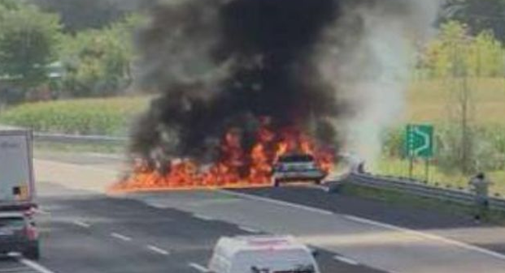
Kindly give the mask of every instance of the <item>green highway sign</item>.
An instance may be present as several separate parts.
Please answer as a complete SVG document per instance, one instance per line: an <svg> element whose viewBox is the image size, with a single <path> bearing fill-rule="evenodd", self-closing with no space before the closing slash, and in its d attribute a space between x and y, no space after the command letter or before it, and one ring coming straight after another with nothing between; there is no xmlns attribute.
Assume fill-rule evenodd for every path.
<svg viewBox="0 0 505 273"><path fill-rule="evenodd" d="M407 125L405 142L407 154L410 158L415 157L429 158L433 157L434 153L434 127L431 125L418 125L410 124L412 125Z"/></svg>

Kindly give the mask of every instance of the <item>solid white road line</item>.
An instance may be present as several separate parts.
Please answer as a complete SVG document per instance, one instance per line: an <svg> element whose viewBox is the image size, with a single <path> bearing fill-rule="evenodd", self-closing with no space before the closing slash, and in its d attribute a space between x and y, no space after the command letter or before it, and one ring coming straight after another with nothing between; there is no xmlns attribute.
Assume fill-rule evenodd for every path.
<svg viewBox="0 0 505 273"><path fill-rule="evenodd" d="M147 248L152 251L162 255L169 255L169 252L165 250L152 245L147 245Z"/></svg>
<svg viewBox="0 0 505 273"><path fill-rule="evenodd" d="M222 192L226 194L235 196L240 197L246 199L259 201L271 203L273 204L285 206L297 209L301 209L307 211L325 215L333 215L333 212L321 209L311 207L303 205L277 200L263 197L252 195L235 192L227 190L219 190Z"/></svg>
<svg viewBox="0 0 505 273"><path fill-rule="evenodd" d="M278 200L241 193L239 193L227 190L220 190L221 192L246 199L255 200L301 209L308 211L326 215L340 215L349 220L364 224L402 232L419 237L437 241L480 253L486 255L488 255L501 260L505 260L505 255L494 251L490 250L466 243L450 239L436 235L400 227L367 219L350 215L333 214L333 212L316 208Z"/></svg>
<svg viewBox="0 0 505 273"><path fill-rule="evenodd" d="M120 155L109 154L93 153L87 153L83 154L88 156L95 157L108 159L123 160L125 159L125 157Z"/></svg>
<svg viewBox="0 0 505 273"><path fill-rule="evenodd" d="M193 217L201 220L208 221L213 221L214 219L210 217L203 215L197 214L193 214Z"/></svg>
<svg viewBox="0 0 505 273"><path fill-rule="evenodd" d="M243 231L251 233L260 233L259 231L253 228L252 228L245 226L238 226L240 230L241 229Z"/></svg>
<svg viewBox="0 0 505 273"><path fill-rule="evenodd" d="M86 223L82 221L74 220L76 221L71 222L74 224L81 227L86 228L90 228L91 226L91 225Z"/></svg>
<svg viewBox="0 0 505 273"><path fill-rule="evenodd" d="M359 263L349 258L348 258L341 256L337 256L339 255L333 257L333 258L338 261L355 266L359 265Z"/></svg>
<svg viewBox="0 0 505 273"><path fill-rule="evenodd" d="M132 240L131 238L118 233L111 233L110 235L113 237L118 239L124 241L128 242Z"/></svg>
<svg viewBox="0 0 505 273"><path fill-rule="evenodd" d="M419 237L436 241L455 246L468 250L478 252L482 254L491 256L498 259L505 261L505 255L500 253L496 252L483 248L458 241L446 238L436 235L404 228L392 225L371 220L350 215L344 215L345 218L355 222L397 231L412 235Z"/></svg>
<svg viewBox="0 0 505 273"><path fill-rule="evenodd" d="M209 270L205 267L199 264L195 263L189 263L188 266L195 269L200 272L205 273L209 272Z"/></svg>
<svg viewBox="0 0 505 273"><path fill-rule="evenodd" d="M19 261L23 264L40 273L55 273L55 272L48 269L41 265L36 262L24 258L20 258Z"/></svg>

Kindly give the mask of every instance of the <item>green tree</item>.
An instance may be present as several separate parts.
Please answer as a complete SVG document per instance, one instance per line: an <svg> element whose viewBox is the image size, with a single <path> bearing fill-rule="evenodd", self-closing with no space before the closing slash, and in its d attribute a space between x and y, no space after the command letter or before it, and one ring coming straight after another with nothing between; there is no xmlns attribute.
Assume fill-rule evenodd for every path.
<svg viewBox="0 0 505 273"><path fill-rule="evenodd" d="M453 76L453 74L460 74L462 68L466 67L466 63L464 51L468 50L468 45L470 41L467 31L466 25L460 23L456 21L450 21L440 27L440 32L438 37L432 43L428 45L426 52L426 61L425 65L431 70L431 76L439 78L440 77L445 78Z"/></svg>
<svg viewBox="0 0 505 273"><path fill-rule="evenodd" d="M480 77L500 77L503 75L504 67L503 51L501 42L496 39L491 31L483 31L473 39L468 49L467 62L469 72L469 76Z"/></svg>
<svg viewBox="0 0 505 273"><path fill-rule="evenodd" d="M501 77L505 71L504 62L504 52L502 43L489 31L484 31L475 36L471 35L467 26L457 21L450 21L441 25L438 37L428 45L421 66L429 71L431 77L438 78L450 78L455 76L459 77L463 75L470 77Z"/></svg>
<svg viewBox="0 0 505 273"><path fill-rule="evenodd" d="M59 43L61 26L57 15L41 12L36 6L9 1L5 1L0 7L0 74L4 78L16 80L23 85L24 89L31 87L37 86L47 80L47 74L45 70L45 66L56 60L56 55Z"/></svg>
<svg viewBox="0 0 505 273"><path fill-rule="evenodd" d="M137 26L142 22L141 18L137 16L130 16L123 20L103 29L98 30L94 29L81 32L71 36L66 37L61 58L67 71L67 74L64 79L64 89L68 92L68 95L80 97L89 96L107 96L116 94L130 85L132 80L131 71L131 66L134 56L132 33Z"/></svg>

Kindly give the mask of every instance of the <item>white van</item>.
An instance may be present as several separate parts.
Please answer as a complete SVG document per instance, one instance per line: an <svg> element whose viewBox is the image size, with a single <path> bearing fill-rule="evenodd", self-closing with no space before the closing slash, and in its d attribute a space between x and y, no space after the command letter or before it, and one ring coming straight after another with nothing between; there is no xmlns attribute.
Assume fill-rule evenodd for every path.
<svg viewBox="0 0 505 273"><path fill-rule="evenodd" d="M224 237L220 239L215 247L213 255L209 263L208 268L209 272L216 273L320 273L319 269L312 252L308 247L295 241L293 237L287 236L240 236L236 237Z"/></svg>

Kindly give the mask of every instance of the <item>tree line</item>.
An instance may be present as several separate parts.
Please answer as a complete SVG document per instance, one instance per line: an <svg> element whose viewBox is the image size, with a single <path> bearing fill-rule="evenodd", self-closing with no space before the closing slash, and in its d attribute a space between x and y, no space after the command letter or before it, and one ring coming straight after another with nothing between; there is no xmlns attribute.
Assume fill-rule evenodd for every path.
<svg viewBox="0 0 505 273"><path fill-rule="evenodd" d="M0 102L16 103L28 99L54 99L64 97L78 97L109 96L119 94L132 83L132 65L135 57L132 40L134 29L144 22L144 18L133 8L136 0L128 0L127 11L119 9L124 3L118 0L80 0L70 1L48 0L39 1L23 0L1 0L0 5L0 85ZM505 0L449 0L440 19L440 32L435 40L421 48L416 71L420 77L430 79L466 76L473 77L505 77L505 56L502 42L505 38ZM82 12L95 15L90 17L76 16ZM86 6L84 11L77 7Z"/></svg>
<svg viewBox="0 0 505 273"><path fill-rule="evenodd" d="M142 17L136 14L126 14L117 20L97 28L86 28L79 31L68 30L63 24L59 14L43 11L37 6L24 1L10 0L2 0L0 4L0 68L0 102L7 103L15 103L30 99L36 100L66 97L82 97L115 95L126 88L132 81L131 65L134 57L132 39L133 30L140 24Z"/></svg>

